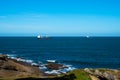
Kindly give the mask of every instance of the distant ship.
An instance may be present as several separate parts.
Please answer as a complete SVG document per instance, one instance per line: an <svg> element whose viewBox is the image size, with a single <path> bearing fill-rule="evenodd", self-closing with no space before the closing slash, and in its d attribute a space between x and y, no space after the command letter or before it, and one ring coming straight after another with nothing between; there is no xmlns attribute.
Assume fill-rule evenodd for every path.
<svg viewBox="0 0 120 80"><path fill-rule="evenodd" d="M37 37L38 39L42 38L42 36L38 35Z"/></svg>
<svg viewBox="0 0 120 80"><path fill-rule="evenodd" d="M45 36L38 35L37 38L39 39L41 39L44 38L42 39L46 38L44 39L49 38L47 35Z"/></svg>

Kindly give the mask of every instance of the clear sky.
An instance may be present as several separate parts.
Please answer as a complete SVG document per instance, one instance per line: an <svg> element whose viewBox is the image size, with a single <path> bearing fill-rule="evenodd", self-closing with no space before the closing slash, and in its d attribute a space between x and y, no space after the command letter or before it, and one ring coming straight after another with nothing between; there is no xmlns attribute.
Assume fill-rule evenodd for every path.
<svg viewBox="0 0 120 80"><path fill-rule="evenodd" d="M86 35L95 36L120 36L120 0L0 0L0 36L34 36L39 34L43 35L58 36L82 36Z"/></svg>

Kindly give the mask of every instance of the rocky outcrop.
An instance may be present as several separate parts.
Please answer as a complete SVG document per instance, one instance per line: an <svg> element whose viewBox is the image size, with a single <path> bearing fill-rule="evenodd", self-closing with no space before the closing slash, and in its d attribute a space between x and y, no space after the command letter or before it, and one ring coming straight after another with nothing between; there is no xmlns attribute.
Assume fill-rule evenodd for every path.
<svg viewBox="0 0 120 80"><path fill-rule="evenodd" d="M36 75L40 74L40 71L38 67L30 66L26 66L25 64L27 63L24 63L24 62L20 64L19 62L14 60L7 57L7 55L0 55L0 77L12 77L22 75L27 75L38 74Z"/></svg>
<svg viewBox="0 0 120 80"><path fill-rule="evenodd" d="M54 75L53 77L53 74L51 79L51 76L48 75L46 76L43 70L42 72L39 68L40 67L36 67L24 62L15 60L15 59L8 58L7 55L0 55L0 79L4 79L9 78L13 77L13 80L22 80L22 79L25 80L24 78L26 78L26 80L27 80L28 77L34 77L30 79L32 80L33 79L47 80L45 79L50 80L120 80L120 70L108 69L96 69L88 68L82 69L78 69L71 71L68 72L64 74ZM47 63L46 65L47 69L54 70L58 71L56 70L67 68L67 67L61 64L57 63ZM19 79L20 77L21 79ZM10 79L6 79L8 80Z"/></svg>
<svg viewBox="0 0 120 80"><path fill-rule="evenodd" d="M47 63L47 66L46 64L47 69L55 70L64 69L62 68L67 68L67 67L61 64L55 63Z"/></svg>
<svg viewBox="0 0 120 80"><path fill-rule="evenodd" d="M92 76L92 79L93 77L94 76L95 77L97 78L95 79L96 78L93 79L91 80L119 80L120 80L120 70L108 69L94 69L86 68L83 70L91 75L89 76Z"/></svg>
<svg viewBox="0 0 120 80"><path fill-rule="evenodd" d="M1 54L0 56L0 60L7 61L7 58L8 56L4 54Z"/></svg>

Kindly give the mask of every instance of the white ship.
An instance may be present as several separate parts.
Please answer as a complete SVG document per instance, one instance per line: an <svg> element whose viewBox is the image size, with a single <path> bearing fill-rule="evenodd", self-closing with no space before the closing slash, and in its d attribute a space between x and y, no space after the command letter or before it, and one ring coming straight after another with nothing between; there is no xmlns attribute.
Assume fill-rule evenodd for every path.
<svg viewBox="0 0 120 80"><path fill-rule="evenodd" d="M37 38L39 39L41 39L44 38L42 39L46 38L45 39L49 38L47 35L45 36L38 35Z"/></svg>
<svg viewBox="0 0 120 80"><path fill-rule="evenodd" d="M38 35L37 37L38 39L42 38L42 36Z"/></svg>

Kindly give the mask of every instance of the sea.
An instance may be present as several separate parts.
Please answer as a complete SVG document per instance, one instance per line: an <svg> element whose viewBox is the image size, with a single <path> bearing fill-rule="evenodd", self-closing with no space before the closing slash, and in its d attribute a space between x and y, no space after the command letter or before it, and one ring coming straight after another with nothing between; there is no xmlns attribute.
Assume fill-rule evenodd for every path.
<svg viewBox="0 0 120 80"><path fill-rule="evenodd" d="M76 68L107 68L116 69L120 69L120 37L52 37L39 39L36 37L0 37L0 54L6 54L10 55L14 57L20 57L29 60L31 60L37 63L38 62L46 63L46 60L55 60L60 63L62 64L71 65L75 67Z"/></svg>

